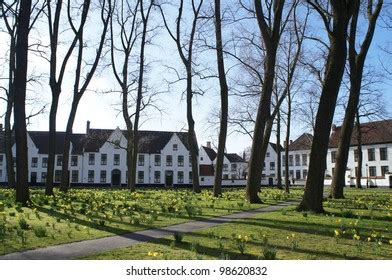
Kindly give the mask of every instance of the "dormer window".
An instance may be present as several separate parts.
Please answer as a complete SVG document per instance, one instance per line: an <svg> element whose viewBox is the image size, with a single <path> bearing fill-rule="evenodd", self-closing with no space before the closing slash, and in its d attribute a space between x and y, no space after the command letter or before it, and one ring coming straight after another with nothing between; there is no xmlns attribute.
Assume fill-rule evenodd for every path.
<svg viewBox="0 0 392 280"><path fill-rule="evenodd" d="M173 151L178 151L178 144L173 144Z"/></svg>

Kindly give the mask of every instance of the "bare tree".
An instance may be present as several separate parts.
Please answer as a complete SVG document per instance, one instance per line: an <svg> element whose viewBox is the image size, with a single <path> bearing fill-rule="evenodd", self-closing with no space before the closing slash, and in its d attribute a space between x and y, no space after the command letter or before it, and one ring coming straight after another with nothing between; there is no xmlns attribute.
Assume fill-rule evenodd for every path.
<svg viewBox="0 0 392 280"><path fill-rule="evenodd" d="M326 65L325 79L324 79L320 102L316 118L315 129L310 158L308 175L303 198L297 209L301 211L305 211L324 212L322 203L323 199L324 178L326 165L326 158L329 140L329 136L331 128L338 94L343 75L346 60L347 50L346 42L349 22L351 18L354 4L355 1L351 0L346 1L334 0L328 1L331 11L317 1L307 0L309 4L320 16L325 26L329 39L329 50Z"/></svg>
<svg viewBox="0 0 392 280"><path fill-rule="evenodd" d="M192 101L195 93L193 89L194 65L194 60L193 60L195 37L197 30L197 24L201 17L201 10L204 0L196 1L191 0L191 29L186 42L184 40L184 33L182 29L182 25L184 18L184 0L180 0L176 20L175 31L169 25L161 4L158 6L161 12L164 24L171 38L175 42L178 53L186 71L186 96L187 112L188 134L188 141L191 159L192 169L192 174L193 192L200 192L198 162L198 148L197 139L195 131L195 122L193 118L193 108Z"/></svg>
<svg viewBox="0 0 392 280"><path fill-rule="evenodd" d="M350 93L343 123L339 140L334 172L331 187L331 196L336 199L344 198L343 191L345 184L345 176L352 133L354 126L354 121L358 106L360 97L363 72L365 65L366 57L371 44L375 29L377 20L381 11L383 0L379 0L375 5L372 0L368 0L367 3L367 12L368 28L366 34L358 52L356 49L357 47L357 43L358 21L361 3L357 0L353 9L353 14L350 27L349 44L349 53L350 79Z"/></svg>
<svg viewBox="0 0 392 280"><path fill-rule="evenodd" d="M61 184L60 191L67 191L69 184L69 163L70 143L72 134L72 130L79 103L91 81L98 66L99 61L101 57L102 51L105 43L107 30L109 26L111 15L112 17L112 4L111 0L101 0L99 4L100 16L102 23L102 30L100 34L100 38L96 52L90 67L85 77L82 79L82 68L88 68L88 66L83 67L83 62L85 58L84 51L85 50L84 29L81 29L80 32L76 29L71 15L70 0L68 0L68 20L75 35L79 32L77 38L78 50L74 80L73 98L67 124L64 142L62 163L61 180ZM82 14L89 12L91 0L84 0L82 7Z"/></svg>
<svg viewBox="0 0 392 280"><path fill-rule="evenodd" d="M84 9L80 17L80 24L73 38L70 42L68 49L61 62L59 59L58 50L59 40L60 22L62 13L61 12L64 4L62 0L57 1L53 8L52 0L47 0L47 15L50 43L50 56L49 61L50 65L49 76L49 83L52 95L52 99L49 116L49 138L48 155L47 174L45 194L48 195L53 195L53 186L54 168L56 145L56 119L59 100L62 89L62 84L68 62L81 34L82 34L87 18L88 10ZM70 5L69 0L67 5ZM58 70L58 63L60 67ZM53 14L53 9L54 11L54 17Z"/></svg>
<svg viewBox="0 0 392 280"><path fill-rule="evenodd" d="M220 90L221 103L220 118L220 126L218 146L216 166L215 170L214 187L214 197L221 195L222 176L224 155L226 142L228 119L228 87L224 62L223 52L221 14L221 4L220 0L215 0L215 5L214 9L215 15L215 25L216 47L217 63L218 67Z"/></svg>
<svg viewBox="0 0 392 280"><path fill-rule="evenodd" d="M113 72L117 81L121 88L122 100L122 112L127 128L127 149L128 187L131 191L135 191L138 147L138 134L140 114L143 109L149 104L143 100L143 86L145 62L145 49L148 31L148 21L154 4L153 0L149 1L148 7L144 7L143 0L136 1L133 6L121 0L116 8L110 24L111 34L111 61ZM133 98L136 102L134 112L130 112L130 95L133 90L131 86L137 83L136 97ZM121 73L117 70L116 63L116 50L120 50L122 57L122 66ZM113 27L119 27L120 47L115 47L115 32ZM130 64L133 62L138 66L138 74L133 75ZM138 58L138 62L132 60L133 53L139 50L139 55L134 55ZM140 37L140 47L136 48L139 37ZM113 19L116 21L116 26L114 26ZM116 1L113 5L116 6ZM140 18L137 14L140 13Z"/></svg>
<svg viewBox="0 0 392 280"><path fill-rule="evenodd" d="M8 88L3 88L6 94L6 110L4 118L5 146L5 153L7 170L8 186L11 188L15 188L15 181L14 162L12 152L12 134L11 121L12 111L14 100L14 82L16 63L15 59L16 45L16 33L17 21L16 12L18 9L19 1L16 0L9 4L4 3L4 1L1 1L1 17L3 18L6 29L10 40L8 64Z"/></svg>
<svg viewBox="0 0 392 280"><path fill-rule="evenodd" d="M14 117L15 131L16 153L16 170L17 174L16 183L16 201L26 205L30 200L28 182L28 155L27 140L26 117L25 105L26 99L27 70L28 66L28 41L30 26L30 21L32 2L31 0L25 0L20 3L17 19L15 53L15 60L14 99Z"/></svg>

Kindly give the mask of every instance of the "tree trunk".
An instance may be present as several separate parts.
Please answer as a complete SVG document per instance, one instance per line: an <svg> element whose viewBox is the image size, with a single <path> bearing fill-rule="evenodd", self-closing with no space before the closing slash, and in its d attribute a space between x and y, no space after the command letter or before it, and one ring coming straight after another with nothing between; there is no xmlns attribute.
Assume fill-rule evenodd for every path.
<svg viewBox="0 0 392 280"><path fill-rule="evenodd" d="M291 106L291 95L289 91L288 94L288 103L287 122L286 140L285 155L285 189L286 193L289 193L290 187L290 181L289 168L290 170L289 163L289 146L290 142L291 124L291 115L292 111Z"/></svg>
<svg viewBox="0 0 392 280"><path fill-rule="evenodd" d="M282 179L281 160L281 147L280 143L281 127L281 121L280 110L278 110L277 117L277 124L276 143L277 161L277 167L276 165L277 171L277 187L278 189L282 189Z"/></svg>
<svg viewBox="0 0 392 280"><path fill-rule="evenodd" d="M228 116L228 87L226 77L223 54L222 30L221 25L221 13L220 0L215 0L215 25L216 45L216 49L217 61L219 77L220 89L221 105L220 126L218 146L216 168L215 167L214 190L214 196L217 197L222 194L222 179L224 155L227 134Z"/></svg>
<svg viewBox="0 0 392 280"><path fill-rule="evenodd" d="M20 1L19 14L17 20L17 30L16 55L16 67L14 84L15 88L14 105L14 119L15 131L16 153L16 169L17 173L16 186L16 201L26 205L30 200L29 196L28 177L28 153L27 140L26 117L25 109L26 91L27 78L28 56L28 40L31 5L31 0Z"/></svg>
<svg viewBox="0 0 392 280"><path fill-rule="evenodd" d="M4 123L5 135L5 152L6 164L8 183L8 187L11 188L15 188L15 178L14 163L12 151L12 135L11 122L12 108L14 104L13 100L14 98L14 92L12 82L10 82L10 86L7 101L7 107L4 119L5 125Z"/></svg>
<svg viewBox="0 0 392 280"><path fill-rule="evenodd" d="M61 182L60 191L65 192L67 192L69 188L69 164L70 150L72 131L74 122L76 115L77 109L80 99L76 97L73 101L72 104L71 109L67 123L66 131L64 141L63 153L61 178Z"/></svg>
<svg viewBox="0 0 392 280"><path fill-rule="evenodd" d="M297 209L301 211L313 211L319 213L324 212L322 203L323 199L324 180L326 165L326 159L331 128L337 99L344 70L346 60L347 48L346 44L348 23L351 16L349 11L350 5L345 2L339 4L333 1L332 6L334 13L333 30L330 36L330 48L327 60L326 71L318 111L316 117L315 129L309 164L309 170L303 198Z"/></svg>
<svg viewBox="0 0 392 280"><path fill-rule="evenodd" d="M194 122L192 110L192 100L193 96L192 87L192 75L189 67L188 66L187 75L187 111L188 133L188 144L190 152L192 169L192 175L193 191L196 193L200 193L201 191L199 183L198 156L198 147L196 135L194 127Z"/></svg>
<svg viewBox="0 0 392 280"><path fill-rule="evenodd" d="M47 174L45 186L45 195L53 195L53 187L54 169L55 165L56 143L56 119L59 99L60 91L52 87L52 100L50 112L49 117L49 138L48 153ZM55 88L58 85L54 85Z"/></svg>
<svg viewBox="0 0 392 280"><path fill-rule="evenodd" d="M345 175L349 153L352 132L353 130L355 117L358 107L360 97L363 72L365 60L374 34L376 22L382 7L383 1L378 2L375 11L368 16L369 23L365 38L360 48L359 54L356 50L356 39L358 16L360 9L360 3L358 0L353 7L353 14L350 27L349 47L350 85L350 91L348 103L343 124L341 128L341 133L339 141L336 161L331 190L331 196L336 199L340 199L344 198L343 191L345 184ZM374 4L369 1L369 5Z"/></svg>
<svg viewBox="0 0 392 280"><path fill-rule="evenodd" d="M362 143L362 134L360 121L358 109L357 108L356 119L356 124L357 136L358 148L357 146L358 152L358 160L357 171L356 182L356 186L358 189L362 189L361 178L362 180L362 168L363 162Z"/></svg>

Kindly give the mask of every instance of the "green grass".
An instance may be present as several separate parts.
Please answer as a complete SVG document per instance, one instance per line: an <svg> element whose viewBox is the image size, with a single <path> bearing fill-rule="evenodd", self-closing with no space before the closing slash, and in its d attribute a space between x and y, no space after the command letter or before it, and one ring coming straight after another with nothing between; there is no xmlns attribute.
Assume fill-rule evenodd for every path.
<svg viewBox="0 0 392 280"><path fill-rule="evenodd" d="M263 259L265 253L276 251L276 259L392 259L392 192L388 190L358 190L346 189L345 200L327 200L323 203L327 214L299 213L292 206L276 212L259 214L251 218L240 220L206 229L184 234L180 243L174 241L174 236L135 245L131 247L115 250L88 257L90 259ZM192 250L192 244L199 243L197 251Z"/></svg>
<svg viewBox="0 0 392 280"><path fill-rule="evenodd" d="M132 193L125 190L72 190L65 194L56 192L54 197L46 197L43 190L35 189L31 190L31 199L34 206L28 208L15 204L15 194L13 190L4 190L0 191L0 254L4 254L17 251L107 236L182 223L192 220L198 220L261 207L260 205L250 204L245 201L244 189L225 189L221 198L214 198L210 190L203 190L201 194L195 194L188 190L177 190L145 189ZM262 195L264 206L284 200L290 197L300 197L301 191L296 189L289 197L281 191L268 189L264 191Z"/></svg>

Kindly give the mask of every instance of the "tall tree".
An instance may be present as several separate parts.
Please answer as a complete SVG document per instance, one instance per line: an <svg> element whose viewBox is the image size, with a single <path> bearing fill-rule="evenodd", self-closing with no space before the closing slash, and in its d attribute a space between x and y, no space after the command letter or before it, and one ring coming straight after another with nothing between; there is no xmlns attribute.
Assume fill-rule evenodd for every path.
<svg viewBox="0 0 392 280"><path fill-rule="evenodd" d="M263 3L259 0L254 1L257 22L261 35L265 50L265 55L263 81L260 100L258 106L253 137L246 190L246 196L248 201L252 203L261 203L258 193L261 181L262 173L262 166L264 161L263 152L263 146L266 147L265 134L266 125L270 117L271 98L273 90L275 75L276 58L283 27L282 20L283 11L285 4L285 0L267 1ZM294 6L292 6L291 11Z"/></svg>
<svg viewBox="0 0 392 280"><path fill-rule="evenodd" d="M11 188L15 188L15 179L14 162L12 152L12 132L11 121L12 111L14 103L14 83L16 63L15 59L16 45L17 18L16 13L18 9L19 1L16 0L9 4L4 3L4 1L1 1L1 17L3 18L6 29L10 39L9 51L8 66L8 88L4 88L6 95L6 110L4 118L5 147L5 151L8 185Z"/></svg>
<svg viewBox="0 0 392 280"><path fill-rule="evenodd" d="M17 30L16 32L17 38L15 46L15 59L16 61L14 87L14 119L15 131L16 153L16 171L17 175L16 182L16 201L26 205L30 200L28 182L28 153L27 140L26 117L25 105L26 99L27 72L28 64L28 41L30 26L30 21L32 1L30 0L25 0L20 2L19 11L17 17Z"/></svg>
<svg viewBox="0 0 392 280"><path fill-rule="evenodd" d="M159 6L164 24L172 40L175 42L179 56L185 68L186 74L186 102L187 112L188 134L188 144L190 152L192 171L192 175L193 191L197 193L201 191L199 183L198 147L195 129L195 122L193 116L193 98L195 93L193 89L194 65L194 61L193 59L195 38L197 30L197 24L201 17L201 10L204 0L197 1L191 1L191 13L192 17L191 24L191 28L187 42L184 42L182 27L184 12L184 0L180 0L176 21L175 31L171 29L166 18L166 16L161 6Z"/></svg>
<svg viewBox="0 0 392 280"><path fill-rule="evenodd" d="M133 6L125 3L121 0L116 7L110 24L111 34L111 56L113 72L117 81L121 88L122 100L122 112L127 130L127 160L128 178L127 185L130 190L134 192L136 185L136 175L138 147L138 134L140 114L147 104L143 102L143 87L145 67L145 50L147 38L149 17L154 4L153 0L150 1L146 8L143 0L136 1ZM135 107L134 112L130 112L130 106L129 101L132 90L131 86L137 83L136 96L131 98L135 100ZM117 70L116 63L116 59L120 54L115 51L119 49L122 56L121 72ZM119 28L120 46L116 46L115 31L115 27ZM137 74L133 75L132 71L133 67L132 63L138 66ZM137 57L138 61L132 60L133 55ZM139 55L134 55L135 51L139 51ZM115 19L116 25L114 25L113 17ZM115 7L118 2L114 2ZM140 18L137 14L140 13Z"/></svg>
<svg viewBox="0 0 392 280"><path fill-rule="evenodd" d="M52 95L52 99L49 116L49 127L48 156L47 173L45 193L47 195L53 195L53 188L54 168L56 145L56 122L59 99L62 90L62 86L67 64L76 45L86 22L88 11L86 8L81 15L80 24L73 38L70 42L68 49L62 61L59 61L58 49L59 41L59 36L61 13L63 5L64 5L62 0L58 0L53 8L52 0L47 0L47 15L50 43L50 56L49 61L50 65L49 76L49 83ZM56 68L60 63L60 69ZM54 11L54 17L53 14L53 9Z"/></svg>
<svg viewBox="0 0 392 280"><path fill-rule="evenodd" d="M329 38L329 50L327 59L325 76L318 110L317 114L309 164L309 169L303 198L297 209L303 211L324 212L322 203L323 199L324 178L326 166L326 158L332 121L334 115L336 103L343 75L346 60L347 50L346 42L349 22L351 17L355 0L349 0L345 1L337 0L332 0L328 1L332 10L327 12L327 8L321 5L319 1L306 0L320 16L322 19Z"/></svg>
<svg viewBox="0 0 392 280"><path fill-rule="evenodd" d="M222 192L221 188L222 182L222 177L224 154L226 142L228 119L228 89L223 53L223 47L221 15L221 4L220 0L215 0L215 6L214 10L215 14L215 28L216 46L216 50L218 70L220 89L221 106L220 115L220 125L218 145L216 167L215 167L214 190L214 197L220 196Z"/></svg>
<svg viewBox="0 0 392 280"><path fill-rule="evenodd" d="M102 23L102 28L97 49L90 67L86 76L83 80L82 75L83 62L85 58L84 52L86 47L85 45L84 34L85 30L81 29L79 34L77 37L78 50L74 80L73 94L73 98L67 124L64 142L62 163L61 180L61 185L60 190L64 192L68 190L69 182L69 159L72 131L79 103L87 89L91 81L98 66L99 61L101 58L102 51L105 43L107 30L110 22L110 18L112 15L112 4L111 0L100 0L100 16ZM72 31L77 35L78 31L75 27L70 11L70 0L68 0L68 19L70 23ZM84 0L82 7L82 13L88 13L90 6L90 0Z"/></svg>
<svg viewBox="0 0 392 280"><path fill-rule="evenodd" d="M349 64L350 90L348 102L343 123L341 129L334 171L331 188L331 194L332 198L339 199L344 198L343 190L345 185L345 176L347 165L351 139L354 126L355 117L358 107L360 98L363 72L365 65L366 57L372 41L375 30L377 20L380 14L384 0L378 0L376 4L371 0L367 0L367 16L368 24L366 33L362 43L360 44L359 51L357 50L358 20L360 12L361 1L355 1L353 9L353 14L350 26L349 39L349 47L348 56Z"/></svg>

